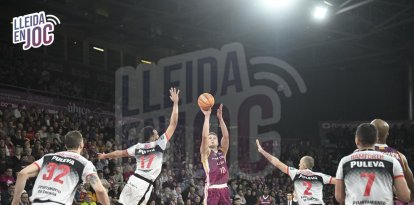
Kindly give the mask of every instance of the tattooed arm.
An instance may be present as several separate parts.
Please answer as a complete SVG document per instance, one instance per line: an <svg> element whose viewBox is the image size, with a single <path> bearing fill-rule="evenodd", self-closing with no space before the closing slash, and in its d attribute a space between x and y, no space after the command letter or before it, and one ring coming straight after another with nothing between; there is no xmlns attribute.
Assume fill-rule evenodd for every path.
<svg viewBox="0 0 414 205"><path fill-rule="evenodd" d="M97 175L98 174L89 174L91 175L87 176L87 182L91 184L96 193L98 201L102 204L105 205L110 205L109 199L106 190L102 184L100 180Z"/></svg>

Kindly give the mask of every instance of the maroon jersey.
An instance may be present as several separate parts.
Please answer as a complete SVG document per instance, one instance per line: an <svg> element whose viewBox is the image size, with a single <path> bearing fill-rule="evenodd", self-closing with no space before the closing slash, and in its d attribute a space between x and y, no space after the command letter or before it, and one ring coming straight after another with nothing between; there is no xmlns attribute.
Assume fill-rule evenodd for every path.
<svg viewBox="0 0 414 205"><path fill-rule="evenodd" d="M271 198L271 196L269 195L265 197L263 194L259 199L259 205L270 205L272 201Z"/></svg>
<svg viewBox="0 0 414 205"><path fill-rule="evenodd" d="M404 164L401 156L399 152L395 149L386 145L387 144L375 144L375 151L378 151L384 153L384 154L392 157L398 160L404 171Z"/></svg>
<svg viewBox="0 0 414 205"><path fill-rule="evenodd" d="M205 158L202 162L205 170L207 178L206 179L206 187L213 185L227 184L229 177L228 169L224 153L219 149L217 152L215 152L211 150L209 155L206 160Z"/></svg>

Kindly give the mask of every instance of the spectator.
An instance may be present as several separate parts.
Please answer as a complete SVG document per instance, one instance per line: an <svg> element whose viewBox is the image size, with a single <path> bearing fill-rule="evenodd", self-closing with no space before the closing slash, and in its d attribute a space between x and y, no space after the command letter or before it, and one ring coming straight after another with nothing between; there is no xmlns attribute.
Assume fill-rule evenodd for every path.
<svg viewBox="0 0 414 205"><path fill-rule="evenodd" d="M7 187L7 190L2 191L1 194L1 203L4 205L12 204L11 203L11 202L13 198L15 186L16 185L12 184Z"/></svg>
<svg viewBox="0 0 414 205"><path fill-rule="evenodd" d="M246 204L248 205L255 204L257 202L257 198L252 195L252 191L249 187L249 189L247 189L247 192L245 196Z"/></svg>
<svg viewBox="0 0 414 205"><path fill-rule="evenodd" d="M233 205L241 205L242 203L242 201L240 197L236 195L233 200Z"/></svg>
<svg viewBox="0 0 414 205"><path fill-rule="evenodd" d="M0 183L2 183L2 184L7 186L7 187L16 182L15 178L13 176L13 169L11 168L7 168L5 172L0 176Z"/></svg>
<svg viewBox="0 0 414 205"><path fill-rule="evenodd" d="M97 170L97 174L99 178L101 181L102 185L106 188L107 192L108 192L109 187L110 189L110 184L103 176L103 171L101 170Z"/></svg>
<svg viewBox="0 0 414 205"><path fill-rule="evenodd" d="M29 196L27 192L25 191L24 191L21 196L21 200L19 204L20 205L29 205L31 204L29 200Z"/></svg>
<svg viewBox="0 0 414 205"><path fill-rule="evenodd" d="M92 201L92 200L91 196L87 194L85 197L84 201L80 204L83 205L96 205L96 202Z"/></svg>
<svg viewBox="0 0 414 205"><path fill-rule="evenodd" d="M245 205L246 204L246 200L244 196L243 190L241 189L240 188L235 196L235 198L236 198L240 199L240 203L241 205Z"/></svg>

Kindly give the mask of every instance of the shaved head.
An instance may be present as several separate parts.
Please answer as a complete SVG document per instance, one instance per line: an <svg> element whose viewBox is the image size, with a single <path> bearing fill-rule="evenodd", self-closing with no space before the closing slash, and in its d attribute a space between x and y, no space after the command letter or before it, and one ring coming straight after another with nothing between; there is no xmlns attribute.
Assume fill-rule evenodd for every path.
<svg viewBox="0 0 414 205"><path fill-rule="evenodd" d="M312 157L308 156L303 156L301 160L303 165L305 169L312 169L314 166L314 159Z"/></svg>
<svg viewBox="0 0 414 205"><path fill-rule="evenodd" d="M372 126L373 125L377 128L378 132L378 143L382 144L386 144L386 141L388 137L389 133L389 127L388 123L381 119L376 119L371 122Z"/></svg>

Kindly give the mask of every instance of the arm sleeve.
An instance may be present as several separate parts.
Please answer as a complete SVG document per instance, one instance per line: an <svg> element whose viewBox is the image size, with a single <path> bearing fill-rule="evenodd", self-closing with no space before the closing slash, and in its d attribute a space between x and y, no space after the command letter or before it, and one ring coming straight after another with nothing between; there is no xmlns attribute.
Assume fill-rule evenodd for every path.
<svg viewBox="0 0 414 205"><path fill-rule="evenodd" d="M35 164L37 166L39 171L40 171L43 164L44 157L43 157L38 160L32 163Z"/></svg>
<svg viewBox="0 0 414 205"><path fill-rule="evenodd" d="M404 174L403 169L401 165L398 161L397 159L393 158L393 172L394 178L404 177Z"/></svg>
<svg viewBox="0 0 414 205"><path fill-rule="evenodd" d="M322 180L323 178L323 183L326 184L330 184L332 180L332 176L324 174L321 174Z"/></svg>
<svg viewBox="0 0 414 205"><path fill-rule="evenodd" d="M293 167L288 167L288 169L287 173L290 177L292 180L293 180L296 175L298 171L299 170Z"/></svg>
<svg viewBox="0 0 414 205"><path fill-rule="evenodd" d="M159 145L163 151L164 150L165 150L167 145L168 139L167 140L167 135L165 132L164 134L160 136L160 137L157 141L157 145Z"/></svg>
<svg viewBox="0 0 414 205"><path fill-rule="evenodd" d="M88 161L83 171L82 178L83 181L86 181L87 176L91 175L92 174L97 174L97 172L95 166L91 163L93 162Z"/></svg>
<svg viewBox="0 0 414 205"><path fill-rule="evenodd" d="M127 150L128 155L131 156L135 156L135 152L136 148L137 145L132 145L134 146L129 147Z"/></svg>
<svg viewBox="0 0 414 205"><path fill-rule="evenodd" d="M343 160L342 158L338 166L338 168L336 174L336 179L343 180L344 176L343 175Z"/></svg>

